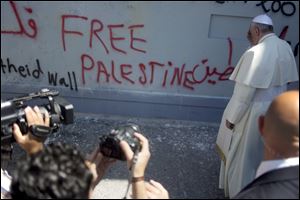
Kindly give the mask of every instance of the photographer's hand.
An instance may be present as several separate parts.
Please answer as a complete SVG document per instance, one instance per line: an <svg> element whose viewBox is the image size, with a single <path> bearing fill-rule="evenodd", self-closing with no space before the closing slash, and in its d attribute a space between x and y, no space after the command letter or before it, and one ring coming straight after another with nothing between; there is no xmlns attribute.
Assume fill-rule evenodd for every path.
<svg viewBox="0 0 300 200"><path fill-rule="evenodd" d="M140 152L138 152L138 158L132 170L132 173L133 177L139 177L144 176L144 173L151 155L149 149L149 144L147 139L142 135L138 133L134 133L134 136L138 138L140 142L142 147ZM133 165L133 161L134 153L131 149L127 142L121 140L120 145L125 155L129 168Z"/></svg>
<svg viewBox="0 0 300 200"><path fill-rule="evenodd" d="M15 123L13 126L13 134L18 144L29 154L33 154L43 149L43 141L38 138L34 136L29 132L23 135L22 134L18 125ZM26 119L27 119L28 127L32 125L41 125L49 127L49 125L50 121L48 112L45 113L45 119L44 119L42 114L37 106L35 106L33 111L31 107L26 107L24 111L25 111Z"/></svg>
<svg viewBox="0 0 300 200"><path fill-rule="evenodd" d="M104 175L106 171L111 165L113 163L117 160L103 156L98 146L97 146L91 154L87 155L86 162L86 164L89 168L93 175L93 182L91 187L92 189L93 190L100 181Z"/></svg>
<svg viewBox="0 0 300 200"><path fill-rule="evenodd" d="M150 182L147 182L146 185L147 195L149 199L169 199L169 195L168 192L160 183L153 180L150 180Z"/></svg>
<svg viewBox="0 0 300 200"><path fill-rule="evenodd" d="M134 135L138 138L140 142L142 147L140 152L138 152L138 158L136 162L137 163L133 163L134 156L134 152L131 149L127 142L123 141L120 142L120 145L124 153L127 160L128 166L131 168L132 172L133 183L132 184L133 194L133 198L141 199L142 198L147 198L146 187L145 188L144 176L145 170L146 168L151 155L149 149L149 144L147 139L142 135L138 133L134 133Z"/></svg>

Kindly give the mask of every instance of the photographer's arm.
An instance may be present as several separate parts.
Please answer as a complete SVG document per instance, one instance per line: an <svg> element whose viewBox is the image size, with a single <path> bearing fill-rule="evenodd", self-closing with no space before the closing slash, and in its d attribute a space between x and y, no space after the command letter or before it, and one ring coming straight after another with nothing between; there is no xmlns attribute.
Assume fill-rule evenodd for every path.
<svg viewBox="0 0 300 200"><path fill-rule="evenodd" d="M93 181L91 188L93 191L98 184L104 175L107 170L111 165L113 163L117 160L103 156L101 152L100 151L98 144L97 146L91 154L87 156L86 163L86 164L92 173L94 178Z"/></svg>
<svg viewBox="0 0 300 200"><path fill-rule="evenodd" d="M142 147L140 152L138 153L138 157L136 163L133 163L134 157L134 153L129 146L126 141L121 141L120 145L122 149L125 154L128 164L132 171L132 194L134 199L145 199L147 198L147 194L144 179L144 173L151 155L149 149L149 144L147 139L142 135L138 133L134 133L134 135L138 138L140 142Z"/></svg>
<svg viewBox="0 0 300 200"><path fill-rule="evenodd" d="M18 125L14 123L13 128L13 134L18 144L29 154L33 154L41 150L42 150L44 141L34 136L29 132L23 135L22 134ZM29 127L32 125L40 125L49 127L49 125L50 121L48 112L45 113L45 119L44 119L42 114L37 106L35 106L33 110L31 107L29 107L25 108L25 113L27 121Z"/></svg>

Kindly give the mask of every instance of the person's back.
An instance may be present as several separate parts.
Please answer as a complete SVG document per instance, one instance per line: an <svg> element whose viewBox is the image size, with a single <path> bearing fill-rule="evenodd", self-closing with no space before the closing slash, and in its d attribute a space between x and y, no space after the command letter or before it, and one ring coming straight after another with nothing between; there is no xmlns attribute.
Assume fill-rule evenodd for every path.
<svg viewBox="0 0 300 200"><path fill-rule="evenodd" d="M236 80L244 84L248 84L254 87L263 89L267 89L276 86L280 86L285 84L285 83L294 81L298 79L297 69L296 64L292 50L289 44L285 41L281 39L273 33L268 33L260 39L258 44L247 50L239 62L243 61L248 60L252 62L248 69L242 67L238 70L240 70L237 75L233 74ZM243 79L243 74L246 74L247 80ZM238 63L236 67L240 67Z"/></svg>
<svg viewBox="0 0 300 200"><path fill-rule="evenodd" d="M271 104L265 116L261 116L259 120L259 125L264 143L264 160L260 165L257 171L255 180L243 189L243 191L234 198L253 198L257 199L266 198L264 199L277 198L282 199L299 198L299 91L289 91L291 92L286 92L278 96Z"/></svg>

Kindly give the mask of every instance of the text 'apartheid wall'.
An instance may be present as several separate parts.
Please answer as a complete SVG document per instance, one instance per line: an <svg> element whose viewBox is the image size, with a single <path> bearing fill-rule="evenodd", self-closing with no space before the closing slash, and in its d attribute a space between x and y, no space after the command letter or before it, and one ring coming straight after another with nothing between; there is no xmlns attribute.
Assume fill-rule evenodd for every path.
<svg viewBox="0 0 300 200"><path fill-rule="evenodd" d="M290 43L298 64L299 32L299 3L280 1L257 1L253 2L243 1L179 2L35 2L1 2L1 92L2 98L36 91L42 88L50 88L59 90L61 94L74 104L76 111L85 112L131 115L149 117L163 117L211 121L218 121L233 90L233 82L227 81L239 58L249 45L246 36L251 19L258 14L267 13L272 17L276 34Z"/></svg>

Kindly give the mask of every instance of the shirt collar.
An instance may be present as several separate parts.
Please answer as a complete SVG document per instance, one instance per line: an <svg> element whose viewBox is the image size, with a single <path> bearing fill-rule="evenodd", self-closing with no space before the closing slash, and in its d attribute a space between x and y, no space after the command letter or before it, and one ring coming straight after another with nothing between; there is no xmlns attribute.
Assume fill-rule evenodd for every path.
<svg viewBox="0 0 300 200"><path fill-rule="evenodd" d="M275 33L270 33L265 35L257 42L260 43L264 41L262 40L265 40L267 38L275 35Z"/></svg>
<svg viewBox="0 0 300 200"><path fill-rule="evenodd" d="M278 160L274 160L262 161L257 170L256 174L256 178L269 171L282 168L294 166L298 166L299 164L299 157L292 157L294 158L282 159Z"/></svg>

